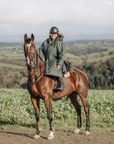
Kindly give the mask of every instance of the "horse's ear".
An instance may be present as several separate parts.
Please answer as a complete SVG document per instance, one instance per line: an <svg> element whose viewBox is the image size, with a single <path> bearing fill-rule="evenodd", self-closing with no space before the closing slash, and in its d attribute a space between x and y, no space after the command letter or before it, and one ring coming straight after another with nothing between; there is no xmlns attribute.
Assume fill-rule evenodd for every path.
<svg viewBox="0 0 114 144"><path fill-rule="evenodd" d="M27 38L27 34L24 35L24 40L28 39Z"/></svg>
<svg viewBox="0 0 114 144"><path fill-rule="evenodd" d="M31 38L34 42L34 36L35 35L31 34Z"/></svg>

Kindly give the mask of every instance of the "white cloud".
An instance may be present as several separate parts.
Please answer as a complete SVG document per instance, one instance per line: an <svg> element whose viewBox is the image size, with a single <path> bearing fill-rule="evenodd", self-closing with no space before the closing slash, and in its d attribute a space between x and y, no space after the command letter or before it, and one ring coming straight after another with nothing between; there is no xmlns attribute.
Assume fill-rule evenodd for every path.
<svg viewBox="0 0 114 144"><path fill-rule="evenodd" d="M1 30L0 36L4 35L21 35L24 31L29 32L33 31L34 32L39 33L39 35L43 35L46 34L51 26L55 25L59 27L61 31L65 32L68 36L68 34L72 35L81 34L87 34L87 31L89 34L104 33L112 33L112 30L108 27L114 28L114 20L113 16L114 10L114 4L113 0L18 0L3 0L5 1L0 1L0 32ZM106 30L108 29L109 31Z"/></svg>
<svg viewBox="0 0 114 144"><path fill-rule="evenodd" d="M114 5L114 1L112 0L105 0L105 4L111 6L113 6Z"/></svg>

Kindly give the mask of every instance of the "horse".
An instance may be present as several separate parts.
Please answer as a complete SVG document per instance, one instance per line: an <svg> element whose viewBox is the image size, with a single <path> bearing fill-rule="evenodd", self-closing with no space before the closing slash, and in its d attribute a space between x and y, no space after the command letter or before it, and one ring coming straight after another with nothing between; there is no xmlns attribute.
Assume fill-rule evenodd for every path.
<svg viewBox="0 0 114 144"><path fill-rule="evenodd" d="M68 96L70 99L77 113L77 129L73 132L77 134L80 132L81 124L82 126L81 119L81 107L77 99L77 95L79 95L83 103L86 116L86 124L85 135L89 135L90 134L89 127L90 129L89 112L89 107L87 98L88 92L88 79L86 74L81 69L74 67L70 67L69 70L70 76L68 77L63 77L63 79L65 86L65 90L61 91L58 91L53 94L53 90L56 83L56 81L50 77L44 75L45 67L45 62L42 61L38 54L36 48L35 50L34 36L35 35L31 34L31 38L28 38L26 33L24 36L24 46L23 44L24 49L24 53L29 76L27 83L27 87L28 91L30 94L31 100L35 110L36 125L37 125L36 129L36 133L34 134L33 138L38 139L40 136L41 127L40 120L40 99L43 99L45 106L47 110L47 117L49 121L50 127L50 133L47 139L50 140L54 139L54 134L55 130L53 122L52 111L52 99L55 100L60 99L66 96Z"/></svg>

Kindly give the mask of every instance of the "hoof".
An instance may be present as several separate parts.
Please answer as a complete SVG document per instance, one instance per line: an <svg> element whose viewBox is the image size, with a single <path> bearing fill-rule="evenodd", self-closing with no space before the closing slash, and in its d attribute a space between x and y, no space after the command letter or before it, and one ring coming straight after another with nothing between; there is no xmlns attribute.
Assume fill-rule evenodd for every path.
<svg viewBox="0 0 114 144"><path fill-rule="evenodd" d="M78 127L74 132L75 134L79 134L80 130Z"/></svg>
<svg viewBox="0 0 114 144"><path fill-rule="evenodd" d="M41 138L40 137L40 135L35 134L33 137L35 139Z"/></svg>
<svg viewBox="0 0 114 144"><path fill-rule="evenodd" d="M90 135L90 132L89 131L85 131L85 135Z"/></svg>
<svg viewBox="0 0 114 144"><path fill-rule="evenodd" d="M51 131L47 139L49 140L53 140L54 138L54 133L55 132Z"/></svg>
<svg viewBox="0 0 114 144"><path fill-rule="evenodd" d="M46 139L51 140L55 139L54 138L54 136L50 136Z"/></svg>

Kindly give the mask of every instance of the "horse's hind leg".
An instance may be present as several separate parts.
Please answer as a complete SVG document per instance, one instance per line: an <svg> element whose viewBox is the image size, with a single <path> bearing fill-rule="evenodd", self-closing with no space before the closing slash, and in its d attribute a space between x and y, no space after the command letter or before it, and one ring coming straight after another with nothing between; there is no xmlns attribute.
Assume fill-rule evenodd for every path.
<svg viewBox="0 0 114 144"><path fill-rule="evenodd" d="M87 99L87 94L80 93L79 95L83 103L86 116L86 127L85 134L88 135L90 134L89 128L90 128L89 113L89 105Z"/></svg>
<svg viewBox="0 0 114 144"><path fill-rule="evenodd" d="M73 132L77 134L80 132L81 124L81 107L77 100L77 94L78 93L74 92L70 94L69 97L71 101L74 106L77 113L77 129Z"/></svg>
<svg viewBox="0 0 114 144"><path fill-rule="evenodd" d="M37 126L37 129L35 135L32 137L35 139L37 139L41 136L39 134L41 130L40 119L40 112L39 99L35 98L31 96L31 100L33 104L35 110L35 114Z"/></svg>

